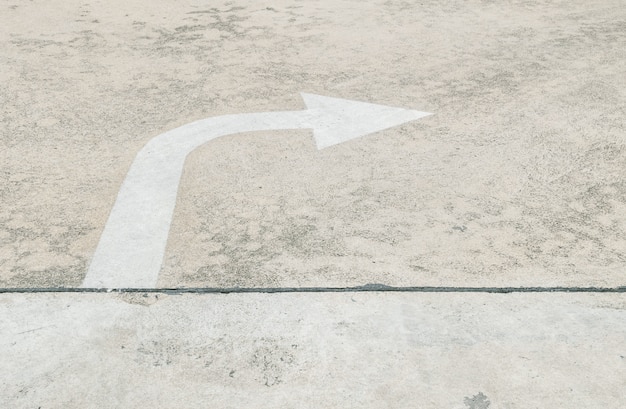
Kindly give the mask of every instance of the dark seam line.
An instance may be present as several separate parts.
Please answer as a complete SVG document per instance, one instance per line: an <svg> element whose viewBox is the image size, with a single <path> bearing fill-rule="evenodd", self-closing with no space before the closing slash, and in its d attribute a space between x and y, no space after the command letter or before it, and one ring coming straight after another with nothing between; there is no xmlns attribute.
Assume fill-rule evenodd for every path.
<svg viewBox="0 0 626 409"><path fill-rule="evenodd" d="M176 294L225 294L248 293L340 293L363 292L398 292L421 293L546 293L626 293L626 286L612 287L433 287L423 286L413 287L409 286L399 287L376 284L369 284L364 286L346 287L247 287L217 288L117 288L113 289L99 288L79 288L75 287L63 288L0 288L0 294L35 293L153 293Z"/></svg>

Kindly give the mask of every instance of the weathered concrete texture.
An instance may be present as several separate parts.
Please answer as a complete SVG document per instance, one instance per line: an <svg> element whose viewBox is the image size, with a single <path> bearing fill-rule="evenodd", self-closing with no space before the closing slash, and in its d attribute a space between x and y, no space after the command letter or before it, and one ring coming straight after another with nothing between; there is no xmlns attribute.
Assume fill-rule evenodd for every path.
<svg viewBox="0 0 626 409"><path fill-rule="evenodd" d="M432 117L324 151L315 151L309 131L284 131L240 135L215 141L192 153L186 167L160 281L161 286L359 285L371 282L400 285L624 285L626 263L626 80L626 10L623 0L527 1L300 1L280 0L265 4L250 0L205 3L194 1L4 1L0 6L0 223L0 285L12 287L80 285L122 181L136 153L153 136L196 119L230 113L301 109L300 91L434 112Z"/></svg>
<svg viewBox="0 0 626 409"><path fill-rule="evenodd" d="M626 379L626 296L620 295L525 294L521 295L356 293L352 294L196 295L175 296L132 294L57 294L1 295L0 300L0 401L9 408L112 408L127 407L166 408L404 408L499 409L504 408L623 409Z"/></svg>

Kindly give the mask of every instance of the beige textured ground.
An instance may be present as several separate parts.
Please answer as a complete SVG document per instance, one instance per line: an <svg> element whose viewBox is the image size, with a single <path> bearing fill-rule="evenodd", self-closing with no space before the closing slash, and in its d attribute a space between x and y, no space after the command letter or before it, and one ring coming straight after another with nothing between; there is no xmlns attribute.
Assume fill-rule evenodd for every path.
<svg viewBox="0 0 626 409"><path fill-rule="evenodd" d="M238 135L211 142L193 153L187 162L159 286L220 286L355 285L375 282L394 285L625 285L626 256L626 8L621 0L544 2L540 1L270 1L195 2L191 1L1 1L0 10L0 285L7 287L79 286L121 183L136 153L151 137L192 120L229 113L301 109L300 91L428 111L436 115L323 151L315 150L310 131L285 131Z"/></svg>

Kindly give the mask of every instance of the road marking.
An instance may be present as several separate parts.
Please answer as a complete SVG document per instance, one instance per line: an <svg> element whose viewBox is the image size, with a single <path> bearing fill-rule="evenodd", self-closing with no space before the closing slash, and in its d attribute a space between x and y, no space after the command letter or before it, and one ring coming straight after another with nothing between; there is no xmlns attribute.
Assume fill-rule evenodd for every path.
<svg viewBox="0 0 626 409"><path fill-rule="evenodd" d="M209 141L222 136L245 132L285 129L313 129L317 148L321 149L430 115L430 113L302 93L307 110L296 111L237 114L209 118L190 123L154 137L137 154L121 187L81 287L86 288L155 288L164 254L184 164L189 153Z"/></svg>

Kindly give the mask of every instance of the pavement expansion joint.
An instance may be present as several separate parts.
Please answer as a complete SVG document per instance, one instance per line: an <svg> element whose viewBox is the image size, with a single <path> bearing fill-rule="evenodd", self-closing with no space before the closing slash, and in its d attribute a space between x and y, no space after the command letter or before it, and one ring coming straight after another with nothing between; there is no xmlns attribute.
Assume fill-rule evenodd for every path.
<svg viewBox="0 0 626 409"><path fill-rule="evenodd" d="M225 288L213 287L191 288L81 288L74 287L64 288L0 288L0 294L33 293L156 293L179 294L220 294L243 293L331 293L354 292L403 292L426 293L563 293L626 293L626 286L610 287L462 287L405 286L399 287L380 284L368 284L363 286L345 287L239 287Z"/></svg>

